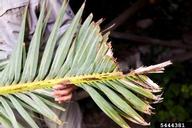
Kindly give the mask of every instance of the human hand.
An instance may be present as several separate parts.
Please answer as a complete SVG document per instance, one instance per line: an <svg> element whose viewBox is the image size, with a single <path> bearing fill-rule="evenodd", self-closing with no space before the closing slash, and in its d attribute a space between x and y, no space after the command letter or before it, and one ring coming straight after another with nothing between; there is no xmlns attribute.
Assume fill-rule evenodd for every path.
<svg viewBox="0 0 192 128"><path fill-rule="evenodd" d="M55 97L55 101L59 102L60 103L66 102L71 100L72 98L73 92L76 88L75 86L68 81L64 81L64 82L58 84L53 87L54 91L53 89L53 96Z"/></svg>

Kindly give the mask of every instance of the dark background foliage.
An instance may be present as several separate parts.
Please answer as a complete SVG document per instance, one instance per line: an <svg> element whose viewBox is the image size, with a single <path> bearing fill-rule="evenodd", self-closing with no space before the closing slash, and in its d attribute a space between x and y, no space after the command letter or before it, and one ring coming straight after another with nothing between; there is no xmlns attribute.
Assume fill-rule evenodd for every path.
<svg viewBox="0 0 192 128"><path fill-rule="evenodd" d="M112 34L111 38L114 54L121 66L122 70L126 72L135 67L142 65L149 65L158 63L170 59L174 61L174 64L167 69L165 74L151 75L152 78L163 87L163 94L164 100L161 104L153 105L157 108L153 111L157 113L150 118L146 116L146 119L152 121L152 128L156 122L174 122L183 121L192 122L192 66L192 53L189 51L192 44L192 1L188 0L149 0L150 4L146 5L131 16L116 29L113 31L132 34L138 36L132 39L118 38ZM112 20L122 14L123 11L133 6L136 1L134 0L87 0L84 18L90 13L92 12L96 21L102 18L106 19L102 25L103 28ZM84 121L88 128L117 128L117 126L101 112L93 102L88 98L79 101L84 114ZM75 13L81 4L82 4L83 0L71 0L70 3ZM179 45L174 47L158 44L150 44L151 39L157 39L168 45L173 44ZM143 46L143 42L146 38L142 38L138 41L133 40L142 37L147 37L147 40ZM186 49L182 46L188 47Z"/></svg>

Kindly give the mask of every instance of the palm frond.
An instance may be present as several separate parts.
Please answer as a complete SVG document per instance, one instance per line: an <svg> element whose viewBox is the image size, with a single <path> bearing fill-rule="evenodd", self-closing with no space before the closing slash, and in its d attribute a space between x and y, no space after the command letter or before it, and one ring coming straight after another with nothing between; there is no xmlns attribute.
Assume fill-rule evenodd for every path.
<svg viewBox="0 0 192 128"><path fill-rule="evenodd" d="M64 108L55 103L51 94L51 89L53 85L62 81L68 81L83 89L88 92L97 105L101 108L102 111L123 128L130 128L126 121L128 120L141 125L149 125L140 115L140 113L144 113L148 115L152 115L152 107L150 104L154 102L158 102L162 100L161 95L155 95L161 92L161 88L151 80L144 74L151 73L161 73L164 69L164 67L171 64L169 61L161 64L149 67L143 67L126 74L119 71L118 66L113 57L108 55L111 50L111 46L108 40L109 32L102 36L100 29L100 25L101 21L95 22L92 21L93 16L91 13L82 24L80 23L85 4L83 4L67 30L60 38L58 34L67 5L67 1L64 2L46 44L43 54L40 51L40 43L43 39L44 31L47 21L47 16L45 12L45 2L42 4L41 11L35 32L33 36L27 53L25 53L24 38L25 25L27 12L27 7L25 12L17 45L13 53L8 62L0 63L0 123L6 127L22 128L23 127L17 119L14 111L17 111L30 127L35 128L39 128L33 117L33 113L39 113L45 117L60 125L64 124L51 109L54 108L64 111ZM34 112L30 114L29 110Z"/></svg>

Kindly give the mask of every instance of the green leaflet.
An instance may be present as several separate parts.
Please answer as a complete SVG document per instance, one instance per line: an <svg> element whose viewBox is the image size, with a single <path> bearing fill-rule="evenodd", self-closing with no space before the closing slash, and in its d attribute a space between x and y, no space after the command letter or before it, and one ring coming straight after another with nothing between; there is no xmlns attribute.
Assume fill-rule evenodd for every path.
<svg viewBox="0 0 192 128"><path fill-rule="evenodd" d="M56 20L51 33L46 44L46 45L41 61L39 68L38 77L37 75L37 80L40 80L45 78L47 73L48 73L48 70L51 64L52 57L54 52L54 50L58 37L58 30L60 27L62 23L63 17L65 13L66 7L67 7L66 0L64 0L64 1L60 10L59 15Z"/></svg>
<svg viewBox="0 0 192 128"><path fill-rule="evenodd" d="M16 99L17 98L12 97L14 96L9 95L8 97L11 101L16 109L27 123L29 123L30 126L32 126L32 128L39 128L35 122L27 112L22 106Z"/></svg>
<svg viewBox="0 0 192 128"><path fill-rule="evenodd" d="M99 83L94 83L97 85L93 85L99 89L99 90L103 91L103 92L111 101L115 105L122 111L124 112L132 118L136 120L142 124L146 123L145 122L143 118L138 114L137 113L133 108L129 105L117 94L109 88L105 86L104 85Z"/></svg>
<svg viewBox="0 0 192 128"><path fill-rule="evenodd" d="M36 29L33 37L30 43L30 46L27 54L27 58L25 62L25 65L23 70L24 70L22 74L21 82L32 81L34 80L37 70L37 66L39 57L39 51L41 39L43 28L43 22L45 15L44 17L45 13L45 1L42 6L42 10L40 14L38 22L36 27L38 28Z"/></svg>
<svg viewBox="0 0 192 128"><path fill-rule="evenodd" d="M51 77L47 76L50 78L52 78L57 75L58 72L62 66L63 63L66 58L67 55L72 42L73 42L74 35L77 30L77 28L79 24L84 8L85 4L83 4L77 13L72 22L69 28L65 33L63 37L62 37L56 52L54 59L52 63L52 66L50 70Z"/></svg>
<svg viewBox="0 0 192 128"><path fill-rule="evenodd" d="M118 86L121 84L117 81L110 81L105 84L109 86L124 96L131 105L137 110L150 115L151 114L151 110L149 110L153 108L148 104L147 104L144 102L138 97L133 93L124 87L122 86Z"/></svg>
<svg viewBox="0 0 192 128"><path fill-rule="evenodd" d="M19 81L21 73L22 65L22 57L23 51L22 53L23 47L24 38L24 34L26 19L25 21L27 14L27 7L26 7L24 15L23 21L21 25L21 32L19 33L18 44L13 52L13 53L10 60L3 71L2 70L0 85L5 84L17 83Z"/></svg>
<svg viewBox="0 0 192 128"><path fill-rule="evenodd" d="M90 87L87 85L81 85L82 88L86 90L93 99L97 105L101 108L102 111L104 112L112 119L123 128L129 128L128 124L124 121L121 117L111 106L96 90L91 87Z"/></svg>
<svg viewBox="0 0 192 128"><path fill-rule="evenodd" d="M6 100L1 97L0 96L0 100L2 104L5 109L6 113L10 119L11 122L14 128L19 128L19 125L14 114L12 110L8 104Z"/></svg>
<svg viewBox="0 0 192 128"><path fill-rule="evenodd" d="M0 121L4 127L8 128L12 128L11 122L5 117L4 116L0 114Z"/></svg>

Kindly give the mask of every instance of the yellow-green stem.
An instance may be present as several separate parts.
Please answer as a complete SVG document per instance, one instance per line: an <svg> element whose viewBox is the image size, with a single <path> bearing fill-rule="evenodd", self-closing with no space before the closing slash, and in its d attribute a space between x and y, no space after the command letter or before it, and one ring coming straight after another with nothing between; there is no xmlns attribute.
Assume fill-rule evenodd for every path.
<svg viewBox="0 0 192 128"><path fill-rule="evenodd" d="M37 81L29 83L16 84L2 87L0 87L0 95L4 95L11 94L19 93L23 92L32 91L39 89L44 89L51 88L56 84L60 83L65 82L65 81L70 83L71 84L77 85L83 83L89 83L99 81L112 80L119 79L125 77L122 73L123 72L115 72L111 73L105 73L99 74L85 75L73 77L67 77L55 79L45 80L41 81Z"/></svg>

